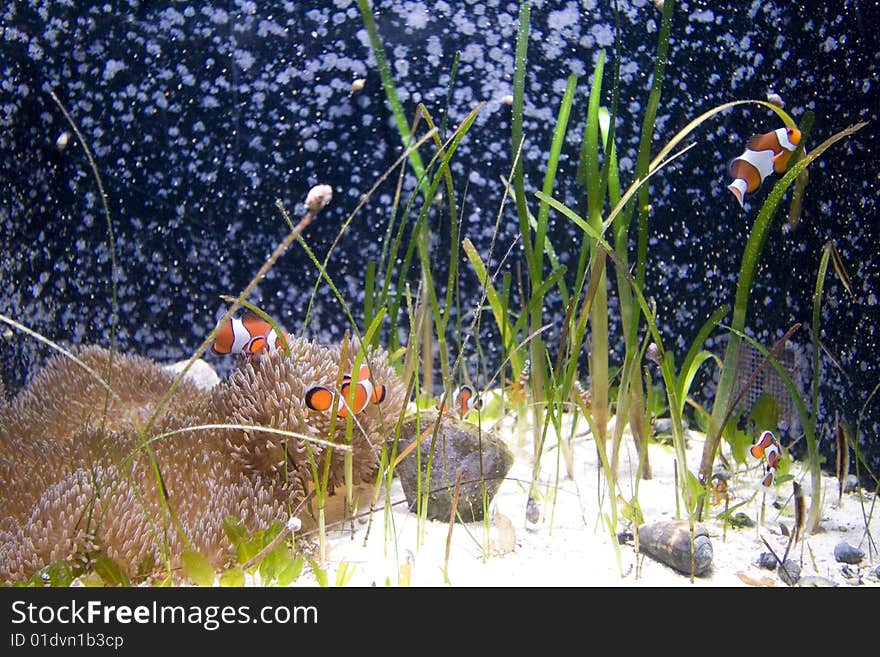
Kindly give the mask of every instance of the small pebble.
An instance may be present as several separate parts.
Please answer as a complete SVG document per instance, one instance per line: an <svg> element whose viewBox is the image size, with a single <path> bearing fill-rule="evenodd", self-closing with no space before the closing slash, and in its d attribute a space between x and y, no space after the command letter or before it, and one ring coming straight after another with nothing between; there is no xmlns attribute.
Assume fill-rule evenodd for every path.
<svg viewBox="0 0 880 657"><path fill-rule="evenodd" d="M834 558L839 562L849 564L859 564L864 557L864 552L860 549L850 545L844 541L836 545L834 549Z"/></svg>
<svg viewBox="0 0 880 657"><path fill-rule="evenodd" d="M801 568L797 561L788 558L784 563L780 565L777 571L777 574L784 583L792 586L796 584L800 577Z"/></svg>
<svg viewBox="0 0 880 657"><path fill-rule="evenodd" d="M777 567L778 561L776 557L770 552L762 552L759 556L757 563L758 566L765 569L772 570Z"/></svg>
<svg viewBox="0 0 880 657"><path fill-rule="evenodd" d="M714 471L712 475L712 479L718 479L722 481L728 481L733 476L730 470L720 468Z"/></svg>
<svg viewBox="0 0 880 657"><path fill-rule="evenodd" d="M56 147L58 151L62 151L66 148L69 143L70 139L70 132L64 130L58 137L56 141Z"/></svg>
<svg viewBox="0 0 880 657"><path fill-rule="evenodd" d="M730 517L729 521L731 525L738 528L749 527L754 527L755 523L748 515L742 512L738 512Z"/></svg>
<svg viewBox="0 0 880 657"><path fill-rule="evenodd" d="M844 565L841 569L841 573L845 578L850 579L860 579L860 572L853 571L848 565Z"/></svg>
<svg viewBox="0 0 880 657"><path fill-rule="evenodd" d="M858 489L859 481L856 475L850 474L845 478L843 491L846 493L853 492Z"/></svg>
<svg viewBox="0 0 880 657"><path fill-rule="evenodd" d="M617 533L617 539L619 544L623 545L630 541L634 541L634 535L632 531L626 530L622 530Z"/></svg>
<svg viewBox="0 0 880 657"><path fill-rule="evenodd" d="M535 498L529 496L526 509L526 520L533 525L539 523L541 515L540 508Z"/></svg>

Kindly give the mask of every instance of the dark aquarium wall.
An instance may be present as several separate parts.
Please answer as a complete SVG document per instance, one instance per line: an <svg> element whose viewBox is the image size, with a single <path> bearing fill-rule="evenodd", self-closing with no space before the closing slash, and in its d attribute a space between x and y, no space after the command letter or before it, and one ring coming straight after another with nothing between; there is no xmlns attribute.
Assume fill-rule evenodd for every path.
<svg viewBox="0 0 880 657"><path fill-rule="evenodd" d="M190 356L228 306L219 295L237 295L288 232L276 199L298 220L308 188L322 182L334 187L334 199L304 235L308 245L321 261L333 248L326 270L362 326L365 268L380 255L400 176L395 172L373 193L334 247L342 226L362 198L403 152L357 1L87 2L30 0L5 3L0 23L0 312L64 346L115 341L122 350L169 361ZM797 226L787 224L789 191L769 232L750 302L747 332L768 347L798 321L803 325L790 340L810 371L812 298L824 244L833 241L849 276L849 291L830 267L821 310L821 437L823 454L833 456L833 418L861 424L860 444L879 470L880 395L870 397L880 381L880 221L878 213L878 4L876 0L818 1L677 1L654 139L654 153L698 114L724 102L779 95L796 121L811 111L815 118L806 151L843 128L864 120L869 125L832 146L811 168ZM448 135L477 105L484 103L452 162L462 233L496 266L518 235L516 208L509 198L499 214L512 159L510 106L519 3L495 0L405 1L371 3L407 119L422 102ZM765 107L735 107L705 122L683 145L696 144L652 179L646 295L654 301L665 342L680 358L707 317L722 303L732 303L748 231L778 175L770 178L740 207L729 190L728 165L751 135L781 128L781 121ZM608 57L602 103L611 104L611 72L619 66L620 86L615 138L624 185L632 180L657 48L660 11L653 0L532 2L526 81L523 160L530 193L540 189L556 117L569 74L578 75L577 97L553 196L582 212L585 195L575 176L593 69L602 48ZM293 245L249 298L292 331L325 341L339 339L350 321L300 245ZM50 350L31 336L2 324L0 369L8 395L19 389ZM561 262L574 268L583 232L555 215L548 231ZM484 322L481 359L475 358L473 341L464 348L476 386L499 365L491 322ZM106 192L117 264L114 275L101 196L84 149L52 93L76 123L92 153ZM464 320L480 300L477 278L461 258L461 315ZM441 282L450 254L450 236L438 209L432 247ZM502 267L517 277L523 270L522 253L516 244ZM611 285L612 346L620 344L615 288ZM413 196L417 183L410 169L402 180L401 206ZM561 318L565 308L551 296L545 309L548 323ZM695 395L711 406L712 375ZM231 358L207 357L222 373L232 365ZM550 346L561 337L555 326L544 336ZM112 277L116 277L119 313L114 315ZM717 337L708 346L723 354Z"/></svg>

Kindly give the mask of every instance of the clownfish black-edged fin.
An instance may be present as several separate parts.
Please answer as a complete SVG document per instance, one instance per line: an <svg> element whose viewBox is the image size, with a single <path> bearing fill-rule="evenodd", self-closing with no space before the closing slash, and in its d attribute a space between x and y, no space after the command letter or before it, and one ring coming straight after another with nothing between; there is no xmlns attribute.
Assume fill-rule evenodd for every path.
<svg viewBox="0 0 880 657"><path fill-rule="evenodd" d="M373 403L379 404L385 401L387 390L385 385L378 385L374 393L374 398Z"/></svg>
<svg viewBox="0 0 880 657"><path fill-rule="evenodd" d="M317 411L326 411L331 408L333 400L333 394L328 388L321 386L315 386L307 391L304 398L305 403L308 408Z"/></svg>

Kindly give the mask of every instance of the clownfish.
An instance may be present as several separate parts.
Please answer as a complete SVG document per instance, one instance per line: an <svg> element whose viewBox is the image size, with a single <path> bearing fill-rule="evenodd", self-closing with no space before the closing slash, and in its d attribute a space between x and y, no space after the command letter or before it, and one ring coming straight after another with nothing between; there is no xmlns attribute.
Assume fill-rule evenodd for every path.
<svg viewBox="0 0 880 657"><path fill-rule="evenodd" d="M240 318L230 318L219 330L212 346L212 351L217 354L242 353L248 355L255 355L265 351L273 351L283 347L282 340L270 323L264 320L254 313L248 311Z"/></svg>
<svg viewBox="0 0 880 657"><path fill-rule="evenodd" d="M469 385L463 385L457 389L453 395L451 407L456 410L462 417L466 417L472 410L482 408L482 401L475 391L473 387ZM442 405L442 403L438 403L436 407L444 413L449 407Z"/></svg>
<svg viewBox="0 0 880 657"><path fill-rule="evenodd" d="M755 444L750 448L750 452L755 459L765 458L765 476L762 482L763 486L768 487L772 484L778 469L779 462L781 457L781 450L778 442L771 431L764 431L759 437Z"/></svg>
<svg viewBox="0 0 880 657"><path fill-rule="evenodd" d="M343 418L347 416L350 408L355 414L362 412L370 403L377 404L383 402L386 396L386 385L374 385L370 377L370 368L365 365L360 368L357 381L353 382L352 377L348 374L343 375L343 382L340 389L340 399L337 406L337 416ZM315 386L306 391L305 402L310 409L318 411L326 411L331 409L334 401L334 392L323 386ZM355 388L354 393L354 401L350 404L351 387L354 382Z"/></svg>
<svg viewBox="0 0 880 657"><path fill-rule="evenodd" d="M745 151L729 164L729 174L734 180L728 187L734 195L742 208L746 194L754 193L772 172L781 173L786 170L790 159L801 140L801 131L795 127L784 127L773 131L752 137L747 141Z"/></svg>

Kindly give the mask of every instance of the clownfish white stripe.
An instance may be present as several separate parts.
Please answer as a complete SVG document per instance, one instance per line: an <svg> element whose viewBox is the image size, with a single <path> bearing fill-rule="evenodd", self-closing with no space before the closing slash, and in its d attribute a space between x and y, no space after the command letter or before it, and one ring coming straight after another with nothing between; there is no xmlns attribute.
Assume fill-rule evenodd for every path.
<svg viewBox="0 0 880 657"><path fill-rule="evenodd" d="M789 136L789 129L785 128L780 128L775 131L778 141L783 148L790 152L794 152L796 149L801 137L800 132L797 132L795 137L793 132L791 139Z"/></svg>
<svg viewBox="0 0 880 657"><path fill-rule="evenodd" d="M451 407L457 411L461 417L465 417L475 409L479 409L482 405L482 401L472 386L466 384L461 386L453 393ZM440 403L437 404L437 408L442 411L446 411L450 408Z"/></svg>
<svg viewBox="0 0 880 657"><path fill-rule="evenodd" d="M743 208L746 195L755 192L766 178L774 172L781 173L787 169L789 161L801 140L801 134L797 127L784 127L773 131L751 137L747 142L744 152L729 164L729 175L734 179L728 187Z"/></svg>
<svg viewBox="0 0 880 657"><path fill-rule="evenodd" d="M774 172L774 154L772 150L767 150L755 151L747 149L738 159L748 163L755 167L762 180L766 178Z"/></svg>

